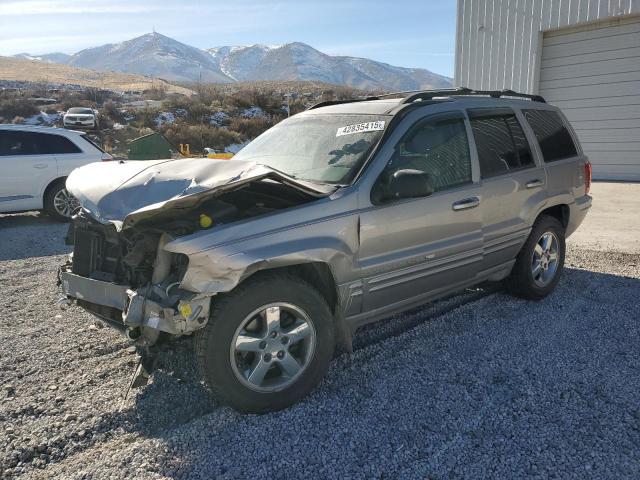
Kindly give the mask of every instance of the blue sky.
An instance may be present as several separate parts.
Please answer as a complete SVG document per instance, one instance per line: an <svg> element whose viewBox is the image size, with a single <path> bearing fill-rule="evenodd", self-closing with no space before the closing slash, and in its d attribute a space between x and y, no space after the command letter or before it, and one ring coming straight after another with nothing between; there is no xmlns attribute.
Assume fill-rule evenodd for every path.
<svg viewBox="0 0 640 480"><path fill-rule="evenodd" d="M456 0L386 0L382 1L340 0L284 0L280 1L252 0L203 1L149 0L0 0L0 56L24 52L39 54L55 51L73 53L84 48L122 41L155 30L182 42L201 48L223 45L278 44L294 41L302 41L326 53L366 57L400 66L425 68L452 77L454 58Z"/></svg>

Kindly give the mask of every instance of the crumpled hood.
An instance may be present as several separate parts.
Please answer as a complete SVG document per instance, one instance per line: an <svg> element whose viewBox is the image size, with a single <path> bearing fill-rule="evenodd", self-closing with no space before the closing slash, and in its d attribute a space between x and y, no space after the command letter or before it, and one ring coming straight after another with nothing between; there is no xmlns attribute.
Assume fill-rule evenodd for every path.
<svg viewBox="0 0 640 480"><path fill-rule="evenodd" d="M75 170L67 178L66 187L79 201L81 205L93 218L102 223L113 223L117 230L131 226L143 219L151 216L159 210L180 206L195 205L204 196L238 187L251 181L269 178L280 181L314 196L321 197L329 194L335 189L296 180L266 166L253 162L237 160L223 160L203 158L172 160L128 161L92 163Z"/></svg>

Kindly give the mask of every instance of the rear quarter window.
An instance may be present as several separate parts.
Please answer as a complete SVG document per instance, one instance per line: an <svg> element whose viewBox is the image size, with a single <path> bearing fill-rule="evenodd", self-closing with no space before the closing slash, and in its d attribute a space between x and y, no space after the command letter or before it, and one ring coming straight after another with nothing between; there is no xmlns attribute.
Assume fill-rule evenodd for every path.
<svg viewBox="0 0 640 480"><path fill-rule="evenodd" d="M80 148L67 138L61 135L39 134L42 153L53 154L62 154L79 153L81 152Z"/></svg>
<svg viewBox="0 0 640 480"><path fill-rule="evenodd" d="M545 162L550 162L557 161L577 155L577 149L572 137L567 127L558 113L553 111L543 110L523 110L523 114L531 127L537 140Z"/></svg>

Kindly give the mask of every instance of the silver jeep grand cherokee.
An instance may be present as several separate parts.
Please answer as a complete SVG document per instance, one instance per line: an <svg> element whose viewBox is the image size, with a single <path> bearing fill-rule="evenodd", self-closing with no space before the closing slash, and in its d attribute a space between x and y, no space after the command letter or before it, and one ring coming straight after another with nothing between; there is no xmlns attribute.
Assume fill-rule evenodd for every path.
<svg viewBox="0 0 640 480"><path fill-rule="evenodd" d="M336 348L350 350L352 333L359 327L486 280L503 281L510 292L527 299L541 300L555 288L563 268L566 238L581 224L591 203L589 188L592 169L564 115L538 97L510 92L480 92L460 88L319 104L269 129L229 161L204 159L91 164L71 173L66 185L83 206L71 225L67 240L75 247L70 261L60 269L60 282L68 299L123 331L149 355L162 343L177 337L193 335L197 360L209 387L219 400L244 413L283 409L307 395L323 378Z"/></svg>

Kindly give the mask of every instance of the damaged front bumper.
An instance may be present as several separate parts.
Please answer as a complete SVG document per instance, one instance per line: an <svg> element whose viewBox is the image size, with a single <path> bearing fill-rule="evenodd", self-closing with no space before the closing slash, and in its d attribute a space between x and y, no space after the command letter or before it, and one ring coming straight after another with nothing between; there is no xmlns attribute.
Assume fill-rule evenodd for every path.
<svg viewBox="0 0 640 480"><path fill-rule="evenodd" d="M59 274L60 285L67 299L74 301L83 308L113 326L127 333L130 339L135 340L137 344L147 346L155 344L162 332L175 336L187 335L205 326L209 316L211 296L204 296L183 290L176 285L163 286L151 285L134 290L129 287L82 276L72 273L68 267L61 267Z"/></svg>

